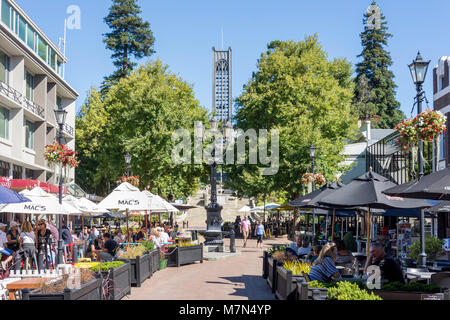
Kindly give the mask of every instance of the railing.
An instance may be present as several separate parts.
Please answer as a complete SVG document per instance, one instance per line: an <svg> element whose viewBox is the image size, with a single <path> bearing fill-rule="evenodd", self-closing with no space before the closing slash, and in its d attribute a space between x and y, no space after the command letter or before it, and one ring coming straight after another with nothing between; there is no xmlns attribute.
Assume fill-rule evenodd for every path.
<svg viewBox="0 0 450 320"><path fill-rule="evenodd" d="M22 94L7 84L1 81L0 82L0 92L4 95L13 100L19 104L22 104Z"/></svg>
<svg viewBox="0 0 450 320"><path fill-rule="evenodd" d="M67 124L64 124L64 128L63 131L72 136L74 136L75 130L73 127Z"/></svg>
<svg viewBox="0 0 450 320"><path fill-rule="evenodd" d="M38 116L45 119L45 109L40 106L37 104L24 97L23 102L23 107Z"/></svg>

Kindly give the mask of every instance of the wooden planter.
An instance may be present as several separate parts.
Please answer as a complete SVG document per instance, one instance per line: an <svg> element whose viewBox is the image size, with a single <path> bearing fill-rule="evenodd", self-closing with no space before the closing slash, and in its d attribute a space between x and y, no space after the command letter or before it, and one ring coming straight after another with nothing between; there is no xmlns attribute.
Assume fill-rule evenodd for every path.
<svg viewBox="0 0 450 320"><path fill-rule="evenodd" d="M135 286L140 287L145 280L151 276L151 272L150 268L151 264L151 254L144 254L143 256L139 256L134 259L118 259L119 261L123 261L130 264L130 274L131 278L130 279L131 285Z"/></svg>
<svg viewBox="0 0 450 320"><path fill-rule="evenodd" d="M194 263L197 261L203 262L203 244L200 245L184 247L177 247L170 251L166 256L168 260L167 265L169 267L180 267L181 265Z"/></svg>
<svg viewBox="0 0 450 320"><path fill-rule="evenodd" d="M299 280L297 283L297 292L296 296L297 300L315 300L313 299L314 295L314 292L316 292L318 296L326 296L327 292L328 292L328 288L318 288L310 287L308 286L308 282Z"/></svg>
<svg viewBox="0 0 450 320"><path fill-rule="evenodd" d="M262 268L263 270L262 275L264 279L267 279L268 277L268 265L269 253L266 251L264 251L263 254L263 264Z"/></svg>
<svg viewBox="0 0 450 320"><path fill-rule="evenodd" d="M277 260L273 259L272 257L268 257L268 275L267 282L269 286L272 290L272 293L276 293L275 292L277 277L276 267L278 263Z"/></svg>
<svg viewBox="0 0 450 320"><path fill-rule="evenodd" d="M296 290L297 286L297 282L307 281L302 275L293 275L291 271L286 270L283 266L276 266L276 276L275 293L276 297L280 300L295 300L297 296Z"/></svg>
<svg viewBox="0 0 450 320"><path fill-rule="evenodd" d="M120 300L126 295L131 294L131 270L130 263L126 263L118 268L112 268L108 271L101 271L102 278L108 280L108 291L106 297L103 298L106 300ZM97 272L96 275L98 277L100 276Z"/></svg>
<svg viewBox="0 0 450 320"><path fill-rule="evenodd" d="M101 289L102 279L96 278L85 284L79 289L70 289L66 288L63 293L43 294L39 293L39 290L35 290L31 291L27 289L22 290L22 300L102 300Z"/></svg>
<svg viewBox="0 0 450 320"><path fill-rule="evenodd" d="M151 268L150 266L151 274L152 274L159 270L160 270L160 250L158 247L157 249L151 252L150 251L151 259Z"/></svg>
<svg viewBox="0 0 450 320"><path fill-rule="evenodd" d="M377 290L373 290L372 292L377 295L381 297L384 300L422 300L422 295L433 295L432 293L426 292L419 292L397 291L389 291Z"/></svg>

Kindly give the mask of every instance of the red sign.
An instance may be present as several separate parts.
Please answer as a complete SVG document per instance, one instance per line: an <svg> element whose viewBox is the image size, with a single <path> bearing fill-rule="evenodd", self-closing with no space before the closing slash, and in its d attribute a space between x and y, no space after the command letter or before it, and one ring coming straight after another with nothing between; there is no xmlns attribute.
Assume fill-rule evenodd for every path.
<svg viewBox="0 0 450 320"><path fill-rule="evenodd" d="M59 187L48 183L38 181L40 180L20 179L10 179L6 177L0 177L0 185L1 185L10 189L22 189L20 190L28 189L32 189L35 187L40 187L45 191L51 193L59 193ZM63 193L67 192L67 188L63 188Z"/></svg>

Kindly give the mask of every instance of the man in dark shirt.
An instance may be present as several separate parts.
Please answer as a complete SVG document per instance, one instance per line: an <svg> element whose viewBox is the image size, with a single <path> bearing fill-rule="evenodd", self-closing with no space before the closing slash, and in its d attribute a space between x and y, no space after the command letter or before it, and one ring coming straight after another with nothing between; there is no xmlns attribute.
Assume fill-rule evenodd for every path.
<svg viewBox="0 0 450 320"><path fill-rule="evenodd" d="M109 233L105 233L103 237L104 237L104 245L102 250L99 250L99 254L101 258L102 261L112 261L116 253L118 246L119 246L117 242L112 239L111 240L111 235Z"/></svg>
<svg viewBox="0 0 450 320"><path fill-rule="evenodd" d="M73 242L72 235L70 231L66 225L64 223L62 226L62 238L64 242L64 245L68 245L72 243Z"/></svg>
<svg viewBox="0 0 450 320"><path fill-rule="evenodd" d="M382 278L391 282L399 282L404 283L404 279L402 270L400 265L390 256L386 255L386 254L382 245L378 243L373 243L370 248L369 257L366 262L365 271L371 265L376 265L380 267L381 273Z"/></svg>

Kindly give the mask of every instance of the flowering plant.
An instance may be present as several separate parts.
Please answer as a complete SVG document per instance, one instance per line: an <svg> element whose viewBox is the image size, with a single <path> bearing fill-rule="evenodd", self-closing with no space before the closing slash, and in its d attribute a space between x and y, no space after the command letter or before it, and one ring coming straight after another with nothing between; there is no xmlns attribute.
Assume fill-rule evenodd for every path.
<svg viewBox="0 0 450 320"><path fill-rule="evenodd" d="M49 163L59 164L64 167L77 168L80 163L77 157L77 152L69 148L63 144L59 144L59 142L55 142L55 143L51 145L47 145L45 148L44 157Z"/></svg>
<svg viewBox="0 0 450 320"><path fill-rule="evenodd" d="M315 184L321 186L325 184L326 182L326 180L323 174L321 173L319 173L315 175Z"/></svg>
<svg viewBox="0 0 450 320"><path fill-rule="evenodd" d="M409 148L414 148L418 143L418 139L430 142L436 137L438 137L446 131L446 117L438 111L432 111L428 109L426 111L416 116L415 118L403 121L394 128L398 132L400 136L397 140L397 142L405 151Z"/></svg>
<svg viewBox="0 0 450 320"><path fill-rule="evenodd" d="M139 176L132 176L128 177L125 176L121 177L116 181L117 184L121 184L122 183L127 182L136 187L138 187L140 182L140 180Z"/></svg>
<svg viewBox="0 0 450 320"><path fill-rule="evenodd" d="M326 180L323 174L321 173L314 174L310 173L306 173L302 175L302 180L301 178L302 183L306 185L311 182L311 183L315 183L315 185L319 185L321 186L326 183Z"/></svg>
<svg viewBox="0 0 450 320"><path fill-rule="evenodd" d="M309 183L314 181L315 179L314 174L310 173L304 173L302 176L301 180L303 184L307 185Z"/></svg>

